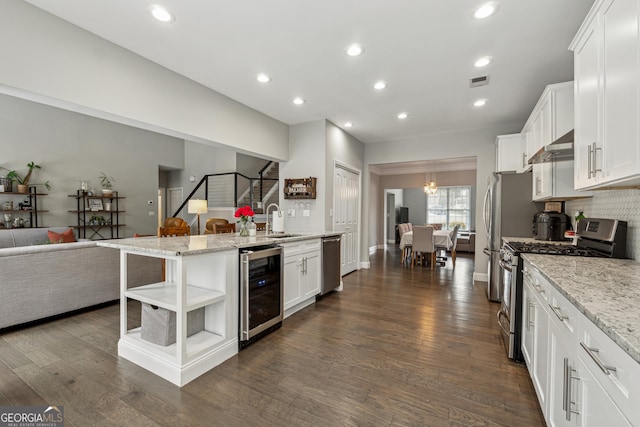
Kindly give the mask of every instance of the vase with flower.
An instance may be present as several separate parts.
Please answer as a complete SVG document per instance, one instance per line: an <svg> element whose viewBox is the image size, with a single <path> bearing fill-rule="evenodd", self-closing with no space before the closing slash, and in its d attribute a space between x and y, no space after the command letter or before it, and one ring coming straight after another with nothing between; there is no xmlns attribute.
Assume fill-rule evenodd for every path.
<svg viewBox="0 0 640 427"><path fill-rule="evenodd" d="M244 237L249 235L249 232L247 228L248 223L255 214L253 210L248 206L241 207L236 210L233 217L238 218L237 224L238 223L240 227L240 236Z"/></svg>

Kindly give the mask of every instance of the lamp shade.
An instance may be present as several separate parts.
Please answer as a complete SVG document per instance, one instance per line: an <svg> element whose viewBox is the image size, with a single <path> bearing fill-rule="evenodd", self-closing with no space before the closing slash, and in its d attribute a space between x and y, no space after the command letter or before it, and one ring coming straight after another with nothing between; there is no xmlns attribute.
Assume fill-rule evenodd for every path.
<svg viewBox="0 0 640 427"><path fill-rule="evenodd" d="M193 214L200 214L207 213L208 211L207 201L205 200L189 200L188 203L188 213Z"/></svg>

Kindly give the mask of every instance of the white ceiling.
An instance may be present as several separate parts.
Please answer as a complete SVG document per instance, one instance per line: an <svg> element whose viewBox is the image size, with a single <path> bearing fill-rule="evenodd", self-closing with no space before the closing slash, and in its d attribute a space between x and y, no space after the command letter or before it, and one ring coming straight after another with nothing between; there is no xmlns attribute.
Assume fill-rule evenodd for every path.
<svg viewBox="0 0 640 427"><path fill-rule="evenodd" d="M572 80L572 54L566 49L594 0L501 0L496 14L480 22L471 16L483 0L238 0L232 1L210 0L25 0L32 4L285 123L296 124L325 118L341 127L348 120L355 126L345 130L363 142L393 141L424 134L493 127L511 132L520 130L546 84ZM158 2L175 14L175 23L163 24L150 17L147 6ZM359 57L348 57L344 51L353 41L365 46L365 53ZM486 87L469 88L469 78L489 74L490 82ZM486 69L476 69L472 63L485 54L495 59ZM273 79L269 84L258 83L254 77L260 72L268 73ZM371 86L379 79L389 82L386 90L376 92ZM489 100L484 108L474 108L471 103L480 97ZM305 97L307 104L295 106L291 101L294 96ZM402 122L395 115L406 110L411 116Z"/></svg>

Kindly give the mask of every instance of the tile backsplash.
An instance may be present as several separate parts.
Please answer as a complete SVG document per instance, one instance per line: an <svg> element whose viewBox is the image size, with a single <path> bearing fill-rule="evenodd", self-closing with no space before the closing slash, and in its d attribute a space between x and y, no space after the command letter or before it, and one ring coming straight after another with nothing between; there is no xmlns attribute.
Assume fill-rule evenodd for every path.
<svg viewBox="0 0 640 427"><path fill-rule="evenodd" d="M617 219L627 221L628 225L627 236L627 256L633 259L640 260L640 234L638 231L640 228L640 189L626 189L624 190L609 190L595 191L594 197L569 201L565 202L565 211L573 220L576 211L582 211L587 218L604 218Z"/></svg>

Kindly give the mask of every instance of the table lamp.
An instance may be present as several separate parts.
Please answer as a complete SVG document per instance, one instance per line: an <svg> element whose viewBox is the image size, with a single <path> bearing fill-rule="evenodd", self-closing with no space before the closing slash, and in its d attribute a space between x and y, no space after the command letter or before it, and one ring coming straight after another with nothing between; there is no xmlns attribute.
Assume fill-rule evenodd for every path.
<svg viewBox="0 0 640 427"><path fill-rule="evenodd" d="M200 235L200 214L208 212L207 200L189 200L188 205L188 213L193 214L197 214L197 225L198 235Z"/></svg>

